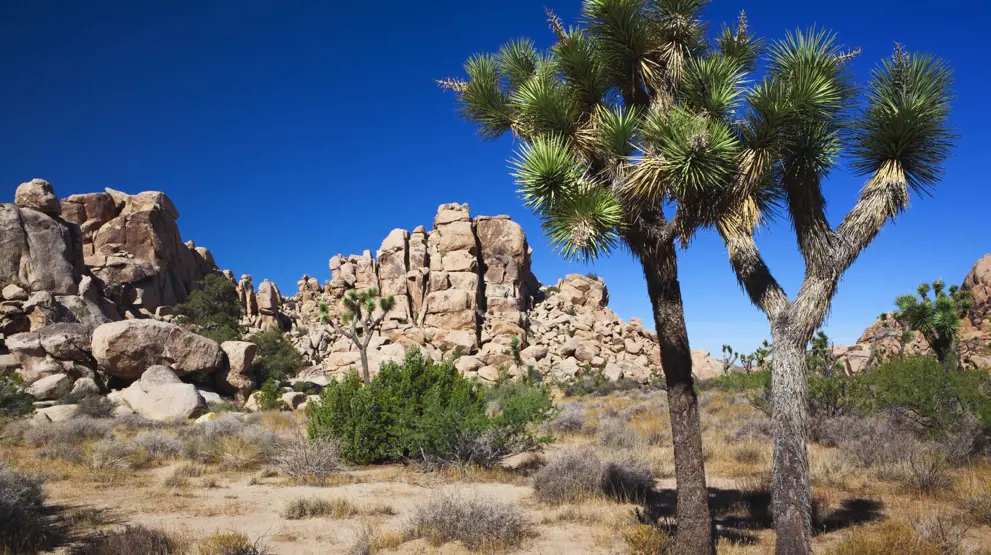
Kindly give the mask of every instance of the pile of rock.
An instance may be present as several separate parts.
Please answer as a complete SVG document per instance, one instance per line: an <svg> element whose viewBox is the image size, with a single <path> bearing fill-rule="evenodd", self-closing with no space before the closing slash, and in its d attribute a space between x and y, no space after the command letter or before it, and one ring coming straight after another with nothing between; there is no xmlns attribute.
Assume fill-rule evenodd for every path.
<svg viewBox="0 0 991 555"><path fill-rule="evenodd" d="M179 214L164 192L147 192L129 195L108 188L106 192L71 196L59 202L50 183L40 179L34 179L17 187L14 204L0 204L0 339L55 323L82 323L93 327L123 318L151 317L161 308L180 303L206 274L217 270L208 249L182 242L176 222Z"/></svg>
<svg viewBox="0 0 991 555"><path fill-rule="evenodd" d="M471 218L467 204L442 204L438 209L431 232L419 226L410 232L398 228L389 233L373 259L370 251L351 256L335 255L329 263L333 278L321 286L316 279L305 275L298 283L298 293L285 301L285 309L294 324L288 333L296 348L314 364L306 376L339 376L358 365L359 356L353 344L319 321L321 303L333 318L340 310L340 300L347 291L373 287L396 298L396 305L385 317L382 333L372 338L369 356L373 372L382 362L400 360L406 347L415 345L437 361L457 350L466 354L456 364L463 373L494 381L503 366L514 376L531 364L541 372L561 379L574 375L584 366L602 369L611 380L629 379L647 383L661 370L656 336L635 319L627 324L608 308L608 291L600 278L571 274L552 287L542 288L530 268L531 251L522 228L507 216ZM709 377L722 370L722 364L704 351L694 351L697 376ZM510 347L516 337L523 367L515 360Z"/></svg>

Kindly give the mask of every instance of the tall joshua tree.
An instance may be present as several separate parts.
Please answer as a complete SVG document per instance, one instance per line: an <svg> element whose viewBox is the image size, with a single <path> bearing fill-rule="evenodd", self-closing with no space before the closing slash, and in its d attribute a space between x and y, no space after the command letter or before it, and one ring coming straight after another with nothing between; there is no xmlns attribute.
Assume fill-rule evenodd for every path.
<svg viewBox="0 0 991 555"><path fill-rule="evenodd" d="M334 330L351 340L359 351L362 368L362 378L365 385L371 382L368 355L368 347L375 331L379 330L385 316L394 306L394 298L391 294L382 298L375 287L360 291L352 290L347 291L342 299L342 304L345 310L339 316L339 322L335 322L324 303L320 304L320 316L323 323L331 325Z"/></svg>
<svg viewBox="0 0 991 555"><path fill-rule="evenodd" d="M715 226L725 243L736 278L753 303L764 312L771 327L774 448L773 465L773 511L779 554L811 554L810 498L806 447L807 387L805 348L827 315L840 278L885 225L908 207L910 192L927 193L938 181L953 138L947 123L950 101L951 72L944 62L930 55L906 53L900 46L874 70L861 100L848 70L848 60L860 53L839 48L832 33L816 29L791 33L766 50L766 73L753 87L745 88L735 62L716 51L686 66L686 83L705 83L700 96L687 96L671 110L659 133L648 134L646 150L631 184L642 199L663 198L680 176L692 176L691 198L680 199L681 204L716 211ZM794 228L806 271L795 297L788 296L765 263L753 238L761 219L776 204L783 207ZM851 170L867 180L854 206L835 228L826 217L823 184L845 149Z"/></svg>
<svg viewBox="0 0 991 555"><path fill-rule="evenodd" d="M551 12L546 13L556 41L548 52L539 52L527 38L511 42L494 54L473 55L465 64L468 80L448 79L439 83L458 94L464 117L478 124L483 135L490 139L511 132L522 144L513 163L523 202L541 217L544 230L565 257L590 260L605 255L621 243L641 264L651 301L669 399L678 493L676 550L685 554L714 553L712 525L709 513L698 412L677 267L677 238L690 236L696 228L710 222L716 211L690 206L684 214L678 203L693 194L680 179L662 194L644 201L629 184L649 136L662 132L684 94L700 94L699 84L686 81L688 66L709 49L700 15L707 0L584 0L581 26L568 28ZM742 70L755 62L757 44L741 28L734 32L726 27L719 39L718 51Z"/></svg>

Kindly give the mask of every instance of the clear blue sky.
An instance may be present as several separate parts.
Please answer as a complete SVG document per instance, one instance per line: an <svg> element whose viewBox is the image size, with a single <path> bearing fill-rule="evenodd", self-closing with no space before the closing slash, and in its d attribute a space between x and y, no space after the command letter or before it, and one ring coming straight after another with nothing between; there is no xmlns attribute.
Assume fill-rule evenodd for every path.
<svg viewBox="0 0 991 555"><path fill-rule="evenodd" d="M507 167L512 141L482 142L472 126L456 117L454 99L434 86L434 78L461 75L461 64L470 53L495 50L505 40L528 35L544 46L550 41L542 10L545 3L573 23L581 1L407 2L106 1L0 0L0 180L8 202L17 184L35 176L51 180L60 196L112 187L131 192L165 190L179 207L182 236L212 249L219 266L275 280L286 295L294 293L296 280L305 273L327 280L329 256L376 248L391 228L429 225L438 203L469 202L475 214L509 214L525 227L534 250L534 272L546 284L569 272L594 271L607 279L614 309L623 317L639 316L650 323L648 302L639 267L621 251L589 268L564 262L549 249L536 220L518 203ZM934 199L916 200L908 213L885 231L844 278L826 329L839 342L851 342L898 295L937 277L959 283L974 261L991 249L987 160L991 66L983 37L991 23L991 3L977 0L937 3L908 0L835 0L827 3L784 0L716 0L707 12L713 22L729 21L746 8L753 30L773 40L791 29L817 23L836 30L844 43L865 48L853 67L862 76L899 41L912 50L928 50L947 58L958 71L954 124L961 138ZM681 258L681 277L692 346L717 351L724 342L748 350L768 335L766 322L739 291L717 237L704 233ZM793 294L803 271L787 221L767 229L758 240L779 279ZM834 223L851 206L861 183L840 168L825 186Z"/></svg>

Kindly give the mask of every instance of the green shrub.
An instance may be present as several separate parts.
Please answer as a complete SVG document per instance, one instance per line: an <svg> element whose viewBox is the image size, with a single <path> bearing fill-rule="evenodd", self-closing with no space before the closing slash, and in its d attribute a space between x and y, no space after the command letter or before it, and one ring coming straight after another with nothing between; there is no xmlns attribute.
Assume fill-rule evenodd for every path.
<svg viewBox="0 0 991 555"><path fill-rule="evenodd" d="M903 411L928 430L938 435L952 430L955 425L969 415L976 419L983 427L991 427L991 375L981 370L950 370L933 358L907 358L892 360L858 378L866 389L860 402L865 410L875 412L893 408Z"/></svg>
<svg viewBox="0 0 991 555"><path fill-rule="evenodd" d="M6 419L16 418L30 413L34 411L34 398L24 390L19 379L14 377L0 376L0 422Z"/></svg>
<svg viewBox="0 0 991 555"><path fill-rule="evenodd" d="M276 381L273 377L269 377L263 384L258 393L258 403L261 410L266 411L274 411L281 410L283 404L281 399L282 395L282 391Z"/></svg>
<svg viewBox="0 0 991 555"><path fill-rule="evenodd" d="M258 380L263 383L271 377L280 384L296 375L304 367L304 361L302 357L279 330L268 330L254 336L251 340L258 346L253 366Z"/></svg>
<svg viewBox="0 0 991 555"><path fill-rule="evenodd" d="M361 378L353 372L343 380L328 385L321 394L320 400L308 409L310 438L331 439L339 443L343 459L349 463L366 464L416 459L439 464L455 463L494 464L508 456L535 449L549 440L548 436L539 436L535 428L553 416L549 389L528 383L506 385L494 393L462 376L449 361L440 364L432 362L417 349L409 349L402 364L386 363L368 386L363 386ZM487 410L491 399L496 409L491 415Z"/></svg>
<svg viewBox="0 0 991 555"><path fill-rule="evenodd" d="M180 322L189 327L199 334L219 342L239 340L243 332L239 324L240 316L240 304L235 285L221 274L213 273L204 277L199 283L199 288L192 291L184 302L175 307L175 312L180 318Z"/></svg>
<svg viewBox="0 0 991 555"><path fill-rule="evenodd" d="M643 388L644 386L637 381L624 378L614 382L608 379L601 368L595 368L587 365L580 368L574 376L561 381L557 384L562 393L567 397L576 396L604 396L617 391L624 391Z"/></svg>
<svg viewBox="0 0 991 555"><path fill-rule="evenodd" d="M730 372L699 383L702 389L717 389L731 391L749 391L766 389L770 389L771 375L770 370L758 370L750 372Z"/></svg>

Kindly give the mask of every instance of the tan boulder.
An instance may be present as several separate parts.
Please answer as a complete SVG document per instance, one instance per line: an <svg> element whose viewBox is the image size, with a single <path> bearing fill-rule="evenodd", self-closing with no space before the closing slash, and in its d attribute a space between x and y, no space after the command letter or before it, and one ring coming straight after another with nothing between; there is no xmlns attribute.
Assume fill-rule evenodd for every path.
<svg viewBox="0 0 991 555"><path fill-rule="evenodd" d="M223 352L217 342L185 330L174 324L152 320L127 320L100 325L93 333L92 351L94 357L110 375L126 379L138 379L148 367L161 364L169 366L180 376L197 372L211 372L223 367Z"/></svg>
<svg viewBox="0 0 991 555"><path fill-rule="evenodd" d="M256 385L252 370L252 366L257 350L257 346L254 342L240 341L226 341L219 345L226 355L228 362L227 369L217 374L217 387L227 392L236 394L243 400L249 395Z"/></svg>
<svg viewBox="0 0 991 555"><path fill-rule="evenodd" d="M18 186L15 192L15 203L18 207L31 209L48 215L55 216L59 215L61 211L59 200L55 195L54 190L50 183L42 179L36 178L30 181L22 183Z"/></svg>

